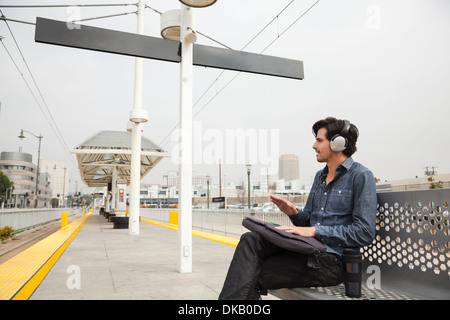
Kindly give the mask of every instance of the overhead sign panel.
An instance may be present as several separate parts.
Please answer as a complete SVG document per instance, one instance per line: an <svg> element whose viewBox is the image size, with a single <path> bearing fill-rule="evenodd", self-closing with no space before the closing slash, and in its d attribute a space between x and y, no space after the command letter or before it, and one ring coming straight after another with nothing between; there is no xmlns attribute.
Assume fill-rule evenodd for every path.
<svg viewBox="0 0 450 320"><path fill-rule="evenodd" d="M50 44L97 51L172 62L180 62L181 58L179 54L180 46L179 41L165 39L95 27L81 25L77 28L69 28L66 22L47 19L38 17L36 21L35 42ZM301 80L304 76L303 61L282 58L234 50L194 44L193 53L193 64L197 66L209 67L281 77Z"/></svg>
<svg viewBox="0 0 450 320"><path fill-rule="evenodd" d="M193 64L199 66L210 67L245 72L303 80L304 77L303 62L301 61L277 57L227 49L201 45L194 45L193 50Z"/></svg>
<svg viewBox="0 0 450 320"><path fill-rule="evenodd" d="M51 44L110 53L175 62L180 62L180 57L178 53L179 42L160 38L145 36L133 33L129 33L107 29L82 25L78 28L69 29L66 22L37 17L35 35L35 41L41 43Z"/></svg>

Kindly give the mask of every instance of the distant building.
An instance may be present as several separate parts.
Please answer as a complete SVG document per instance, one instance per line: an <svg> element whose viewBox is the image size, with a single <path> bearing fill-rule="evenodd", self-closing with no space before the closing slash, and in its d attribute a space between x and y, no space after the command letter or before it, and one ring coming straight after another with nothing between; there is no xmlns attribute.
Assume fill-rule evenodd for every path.
<svg viewBox="0 0 450 320"><path fill-rule="evenodd" d="M14 184L14 190L11 195L8 195L9 201L9 205L19 208L30 207L34 207L34 203L36 186L37 166L32 163L32 155L24 152L1 152L0 157L0 169ZM38 208L47 207L50 205L51 199L50 175L40 170L38 192Z"/></svg>
<svg viewBox="0 0 450 320"><path fill-rule="evenodd" d="M167 186L177 186L178 184L178 172L176 171L169 171L167 175Z"/></svg>
<svg viewBox="0 0 450 320"><path fill-rule="evenodd" d="M291 154L284 154L286 155L281 155L279 159L279 179L283 179L287 181L299 179L299 159L297 155Z"/></svg>
<svg viewBox="0 0 450 320"><path fill-rule="evenodd" d="M50 176L50 181L52 188L52 198L56 198L60 200L62 205L63 201L65 205L68 196L69 190L69 168L67 162L64 160L48 160L41 157L40 164L40 172L47 172Z"/></svg>
<svg viewBox="0 0 450 320"><path fill-rule="evenodd" d="M176 171L169 171L168 174L163 176L164 183L163 184L170 187L171 186L178 186L179 180L178 172ZM202 186L207 184L207 175L205 174L198 173L194 171L192 173L192 186L196 187L197 186Z"/></svg>
<svg viewBox="0 0 450 320"><path fill-rule="evenodd" d="M52 198L57 198L58 193L61 197L65 193L66 197L67 196L69 189L68 190L69 184L68 186L69 178L69 170L67 162L63 160L49 160L41 158L40 165L40 172L47 172L51 177L52 194Z"/></svg>

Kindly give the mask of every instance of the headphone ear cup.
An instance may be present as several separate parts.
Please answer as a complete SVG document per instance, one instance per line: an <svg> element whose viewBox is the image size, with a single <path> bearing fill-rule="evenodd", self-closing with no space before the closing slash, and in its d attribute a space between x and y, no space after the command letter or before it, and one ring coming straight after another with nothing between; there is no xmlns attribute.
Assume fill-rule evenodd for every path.
<svg viewBox="0 0 450 320"><path fill-rule="evenodd" d="M330 147L332 151L337 152L341 152L345 150L347 146L347 139L339 135L335 135L330 142Z"/></svg>

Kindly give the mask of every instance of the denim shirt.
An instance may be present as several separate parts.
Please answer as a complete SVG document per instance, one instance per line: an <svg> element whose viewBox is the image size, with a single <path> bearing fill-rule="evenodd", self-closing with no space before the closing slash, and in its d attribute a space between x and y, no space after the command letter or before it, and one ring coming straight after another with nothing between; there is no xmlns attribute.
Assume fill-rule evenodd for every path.
<svg viewBox="0 0 450 320"><path fill-rule="evenodd" d="M317 172L313 185L305 206L304 210L298 210L298 214L290 217L292 222L296 226L316 226L316 238L326 246L328 252L342 255L344 247L361 247L369 245L375 237L377 202L375 181L372 172L349 157L337 168L335 178L327 185L325 181L328 173L328 166Z"/></svg>

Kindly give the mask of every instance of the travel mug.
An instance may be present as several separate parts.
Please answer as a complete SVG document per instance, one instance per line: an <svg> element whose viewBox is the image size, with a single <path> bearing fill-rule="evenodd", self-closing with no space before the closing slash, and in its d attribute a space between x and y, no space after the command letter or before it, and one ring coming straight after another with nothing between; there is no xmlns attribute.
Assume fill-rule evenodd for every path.
<svg viewBox="0 0 450 320"><path fill-rule="evenodd" d="M345 288L345 292L346 296L358 298L361 297L362 268L362 256L360 252L359 248L345 248L343 252L344 281Z"/></svg>

